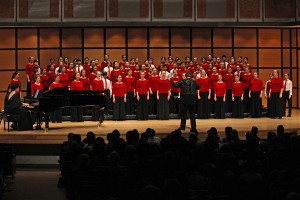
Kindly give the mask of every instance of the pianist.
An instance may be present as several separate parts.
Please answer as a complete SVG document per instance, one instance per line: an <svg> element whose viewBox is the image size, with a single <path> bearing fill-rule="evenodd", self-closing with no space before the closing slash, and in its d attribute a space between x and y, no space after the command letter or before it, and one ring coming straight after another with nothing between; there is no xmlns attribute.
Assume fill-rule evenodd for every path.
<svg viewBox="0 0 300 200"><path fill-rule="evenodd" d="M17 115L21 116L20 117L20 122L18 122L18 130L23 131L28 130L32 130L33 128L33 121L32 119L29 111L24 108L30 105L21 102L19 94L20 90L20 86L17 84L13 84L11 85L10 86L10 92L9 90L5 97L5 101L4 110L6 114ZM14 126L13 124L13 128L16 128L15 124Z"/></svg>

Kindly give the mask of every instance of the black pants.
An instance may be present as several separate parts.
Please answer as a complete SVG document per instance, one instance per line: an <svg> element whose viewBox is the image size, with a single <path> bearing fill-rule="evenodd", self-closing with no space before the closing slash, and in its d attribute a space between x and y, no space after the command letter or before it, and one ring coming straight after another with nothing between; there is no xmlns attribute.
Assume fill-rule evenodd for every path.
<svg viewBox="0 0 300 200"><path fill-rule="evenodd" d="M152 91L152 94L150 96L149 113L152 114L156 115L157 113L158 104L157 97L157 91Z"/></svg>
<svg viewBox="0 0 300 200"><path fill-rule="evenodd" d="M271 96L270 111L270 116L271 118L278 117L282 117L283 115L283 107L282 103L283 101L281 97L280 99L280 92L271 92Z"/></svg>
<svg viewBox="0 0 300 200"><path fill-rule="evenodd" d="M232 118L242 118L244 117L243 106L243 101L241 100L241 96L235 96L234 99L233 105Z"/></svg>
<svg viewBox="0 0 300 200"><path fill-rule="evenodd" d="M60 109L61 110L56 110L50 113L50 117L52 122L62 122L62 110Z"/></svg>
<svg viewBox="0 0 300 200"><path fill-rule="evenodd" d="M244 100L243 98L244 106L244 113L250 113L250 102L249 93L249 89L246 89L245 87L244 92Z"/></svg>
<svg viewBox="0 0 300 200"><path fill-rule="evenodd" d="M29 81L25 82L27 83L27 90L26 94L27 96L31 96L32 95L31 92L31 82L27 82Z"/></svg>
<svg viewBox="0 0 300 200"><path fill-rule="evenodd" d="M168 94L159 94L158 108L158 112L157 117L159 120L165 120L169 119L169 107Z"/></svg>
<svg viewBox="0 0 300 200"><path fill-rule="evenodd" d="M262 92L258 91L260 92L251 92L251 96L250 103L251 101L250 108L250 113L251 117L255 118L257 117L261 117L262 115L262 98L260 98L260 93Z"/></svg>
<svg viewBox="0 0 300 200"><path fill-rule="evenodd" d="M104 90L104 92L106 96L107 100L107 104L106 104L104 113L108 115L109 113L110 115L110 111L112 108L112 102L110 96L110 90L106 89L108 90Z"/></svg>
<svg viewBox="0 0 300 200"><path fill-rule="evenodd" d="M197 111L197 118L200 119L206 119L210 118L210 103L208 99L209 92L200 92L200 100L198 100Z"/></svg>
<svg viewBox="0 0 300 200"><path fill-rule="evenodd" d="M214 95L214 89L211 89L211 97L209 107L210 105L210 112L214 114L215 110L215 106Z"/></svg>
<svg viewBox="0 0 300 200"><path fill-rule="evenodd" d="M270 117L270 113L271 103L271 99L269 98L267 98L267 116Z"/></svg>
<svg viewBox="0 0 300 200"><path fill-rule="evenodd" d="M127 91L126 100L126 115L133 115L135 111L135 102L134 95L134 91L129 91L128 93Z"/></svg>
<svg viewBox="0 0 300 200"><path fill-rule="evenodd" d="M170 103L170 113L177 114L179 113L179 99L174 97L178 97L179 93L177 92L171 92Z"/></svg>
<svg viewBox="0 0 300 200"><path fill-rule="evenodd" d="M227 89L226 92L226 104L225 102L226 107L225 109L226 113L232 113L233 111L233 103L235 102L232 102L232 91L231 89Z"/></svg>
<svg viewBox="0 0 300 200"><path fill-rule="evenodd" d="M74 121L81 122L83 121L83 112L82 107L77 106L73 106L72 108L71 106L71 121L74 122Z"/></svg>
<svg viewBox="0 0 300 200"><path fill-rule="evenodd" d="M217 101L215 103L215 118L220 119L224 119L225 117L225 102L223 100L224 97L223 96L221 97L217 97Z"/></svg>
<svg viewBox="0 0 300 200"><path fill-rule="evenodd" d="M115 97L115 102L113 106L113 119L116 120L124 120L125 118L125 106L124 97Z"/></svg>
<svg viewBox="0 0 300 200"><path fill-rule="evenodd" d="M190 119L191 129L196 129L195 111L195 104L186 104L182 103L180 104L181 112L181 123L180 128L181 130L185 130L186 124L187 113L188 111L190 115Z"/></svg>
<svg viewBox="0 0 300 200"><path fill-rule="evenodd" d="M288 115L291 115L292 107L292 96L289 100L289 97L290 91L284 91L283 94L283 104L284 114L285 116L286 106L286 102L288 102Z"/></svg>
<svg viewBox="0 0 300 200"><path fill-rule="evenodd" d="M140 99L138 102L137 109L137 119L142 120L148 120L149 116L148 115L148 105L147 94L141 94L139 95Z"/></svg>

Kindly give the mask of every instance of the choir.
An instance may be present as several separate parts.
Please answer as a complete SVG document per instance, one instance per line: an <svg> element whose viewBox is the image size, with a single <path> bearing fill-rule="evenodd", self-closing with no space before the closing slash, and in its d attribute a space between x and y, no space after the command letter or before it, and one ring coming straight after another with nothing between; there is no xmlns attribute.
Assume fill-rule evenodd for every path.
<svg viewBox="0 0 300 200"><path fill-rule="evenodd" d="M51 58L48 66L43 69L38 65L38 60L34 60L34 57L29 57L29 61L25 68L28 85L28 94L34 95L37 90L44 91L58 87L68 87L72 90L103 90L105 93L110 103L107 105L106 114L112 109L113 119L118 120L122 120L126 119L126 115L136 115L137 119L142 120L147 120L150 114L157 115L157 118L161 120L169 119L169 114L180 114L180 88L173 87L174 83L178 82L185 78L186 73L191 72L193 78L200 87L196 92L197 100L195 111L199 119L209 119L212 112L216 118L225 118L225 113L232 113L232 118L243 118L245 113L250 113L251 117L262 117L262 102L263 94L267 101L267 115L273 118L281 118L285 115L286 103L288 103L288 112L287 117L291 117L292 99L292 82L289 78L289 73L284 73L284 79L280 77L277 70L274 70L265 84L258 76L258 72L252 72L252 67L248 62L248 58L239 56L237 61L233 55L228 63L226 56L218 57L209 56L201 58L201 62L199 62L197 57L192 58L186 57L183 61L179 58L167 57L162 57L159 64L156 67L153 62L153 58L150 58L143 63L140 63L138 58L133 58L128 61L126 56L122 55L120 62L110 62L109 55L105 55L103 62L100 63L98 59L91 60L86 56L82 65L80 58L76 58L70 63L68 58L59 57L58 62L55 64L55 59ZM9 84L16 83L22 86L19 77L19 73L15 71ZM77 108L70 113L75 112L74 120L78 121L82 121L82 110ZM61 121L61 116L57 116L51 121Z"/></svg>

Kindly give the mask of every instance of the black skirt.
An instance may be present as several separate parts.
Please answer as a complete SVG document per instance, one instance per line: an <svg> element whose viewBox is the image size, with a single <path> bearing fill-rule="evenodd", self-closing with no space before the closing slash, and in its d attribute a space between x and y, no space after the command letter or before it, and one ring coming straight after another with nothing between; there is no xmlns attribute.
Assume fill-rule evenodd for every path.
<svg viewBox="0 0 300 200"><path fill-rule="evenodd" d="M149 116L148 115L148 105L147 94L141 94L139 95L140 99L137 104L137 119L140 120L148 120Z"/></svg>
<svg viewBox="0 0 300 200"><path fill-rule="evenodd" d="M249 90L251 89L246 89L245 87L244 92L244 100L243 98L244 106L244 113L250 113L250 105Z"/></svg>
<svg viewBox="0 0 300 200"><path fill-rule="evenodd" d="M232 91L231 89L227 89L226 92L226 101L225 106L226 104L226 110L225 108L226 113L232 113L233 111L233 104L234 102L232 100Z"/></svg>
<svg viewBox="0 0 300 200"><path fill-rule="evenodd" d="M210 112L213 113L215 112L215 104L216 102L214 100L214 89L211 89L211 99L209 100L210 104L209 102L210 110Z"/></svg>
<svg viewBox="0 0 300 200"><path fill-rule="evenodd" d="M76 106L72 106L71 109L71 121L74 122L74 121L78 122L82 122L83 120L83 112L82 107Z"/></svg>
<svg viewBox="0 0 300 200"><path fill-rule="evenodd" d="M125 109L126 111L126 115L133 115L135 110L135 102L134 95L134 91L129 91L128 93L127 91L126 100L126 105Z"/></svg>
<svg viewBox="0 0 300 200"><path fill-rule="evenodd" d="M210 100L208 98L209 92L200 92L200 100L198 100L197 109L197 118L202 119L206 119L210 118Z"/></svg>
<svg viewBox="0 0 300 200"><path fill-rule="evenodd" d="M271 92L270 109L270 116L271 118L280 117L280 119L283 115L283 101L281 97L280 99L280 92Z"/></svg>
<svg viewBox="0 0 300 200"><path fill-rule="evenodd" d="M241 100L241 96L235 96L234 99L233 105L232 118L242 118L244 117L243 106L243 101Z"/></svg>
<svg viewBox="0 0 300 200"><path fill-rule="evenodd" d="M62 122L62 110L60 109L58 110L56 110L50 113L50 118L52 122Z"/></svg>
<svg viewBox="0 0 300 200"><path fill-rule="evenodd" d="M271 102L271 99L269 98L267 98L267 114L266 114L269 118L270 116Z"/></svg>
<svg viewBox="0 0 300 200"><path fill-rule="evenodd" d="M152 114L156 115L157 113L158 106L157 95L157 91L152 91L152 94L150 96L149 111L150 114Z"/></svg>
<svg viewBox="0 0 300 200"><path fill-rule="evenodd" d="M215 118L220 119L224 119L225 117L225 102L223 100L224 97L217 97L217 101L215 103Z"/></svg>
<svg viewBox="0 0 300 200"><path fill-rule="evenodd" d="M250 109L250 113L251 117L255 118L257 117L261 117L262 115L262 98L260 98L260 93L262 92L258 91L260 92L251 92L251 98L250 100L251 104Z"/></svg>
<svg viewBox="0 0 300 200"><path fill-rule="evenodd" d="M169 107L168 94L159 94L158 109L158 113L157 118L160 120L165 120L169 119Z"/></svg>
<svg viewBox="0 0 300 200"><path fill-rule="evenodd" d="M170 102L170 113L174 114L178 114L179 112L179 99L177 98L179 95L179 93L177 92L173 92L171 93Z"/></svg>
<svg viewBox="0 0 300 200"><path fill-rule="evenodd" d="M125 118L125 106L124 97L115 97L115 102L113 106L113 119L116 120L125 120L126 116Z"/></svg>

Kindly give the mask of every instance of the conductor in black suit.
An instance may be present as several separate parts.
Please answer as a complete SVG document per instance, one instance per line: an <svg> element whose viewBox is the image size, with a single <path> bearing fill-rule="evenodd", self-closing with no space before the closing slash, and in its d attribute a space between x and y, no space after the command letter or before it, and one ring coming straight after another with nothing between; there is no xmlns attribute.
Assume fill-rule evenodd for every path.
<svg viewBox="0 0 300 200"><path fill-rule="evenodd" d="M200 89L199 85L192 79L192 73L187 71L186 75L186 79L184 79L179 82L175 82L173 83L173 87L177 87L181 88L180 93L181 114L181 123L180 128L181 130L185 130L186 125L187 111L189 111L190 115L191 130L196 130L195 110L196 110L197 95L196 91Z"/></svg>

